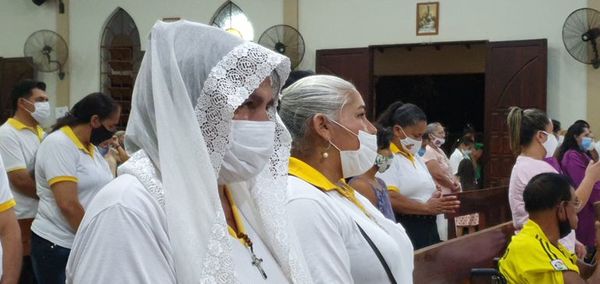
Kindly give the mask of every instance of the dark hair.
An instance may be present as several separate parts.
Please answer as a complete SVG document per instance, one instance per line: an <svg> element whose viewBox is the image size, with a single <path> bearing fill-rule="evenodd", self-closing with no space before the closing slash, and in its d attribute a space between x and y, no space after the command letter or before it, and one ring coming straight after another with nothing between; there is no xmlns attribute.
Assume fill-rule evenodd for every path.
<svg viewBox="0 0 600 284"><path fill-rule="evenodd" d="M589 128L587 124L583 123L575 123L569 127L565 135L563 143L560 145L556 154L556 158L561 163L565 153L569 150L575 150L579 152L584 152L578 145L576 138L586 131L584 130Z"/></svg>
<svg viewBox="0 0 600 284"><path fill-rule="evenodd" d="M115 102L113 98L102 93L96 92L98 93L93 93L86 96L75 104L71 110L64 116L58 119L52 131L59 129L64 126L73 126L90 122L93 115L98 115L100 119L106 119L121 107Z"/></svg>
<svg viewBox="0 0 600 284"><path fill-rule="evenodd" d="M402 127L415 125L417 123L421 121L427 121L426 114L417 106L413 104L409 103L404 103L400 101L396 101L389 106L380 116L377 122L381 126L390 128L396 125L400 125Z"/></svg>
<svg viewBox="0 0 600 284"><path fill-rule="evenodd" d="M378 150L380 150L385 149L390 147L392 136L393 138L393 133L391 132L389 128L384 128L378 127L377 130L377 142Z"/></svg>
<svg viewBox="0 0 600 284"><path fill-rule="evenodd" d="M571 201L571 186L567 178L559 174L553 173L542 173L532 178L526 186L523 193L523 198L526 211L529 213L537 212L553 208L563 201Z"/></svg>
<svg viewBox="0 0 600 284"><path fill-rule="evenodd" d="M46 88L46 83L29 79L21 80L17 85L15 85L10 94L11 106L13 113L17 111L18 99L23 98L28 99L32 94L32 89L39 89L45 92Z"/></svg>
<svg viewBox="0 0 600 284"><path fill-rule="evenodd" d="M470 146L474 144L475 142L473 138L468 135L466 135L459 139L459 145Z"/></svg>
<svg viewBox="0 0 600 284"><path fill-rule="evenodd" d="M591 128L590 124L587 121L583 120L578 120L573 124L582 124L586 125L587 128Z"/></svg>
<svg viewBox="0 0 600 284"><path fill-rule="evenodd" d="M510 107L507 122L509 133L510 147L515 154L520 154L521 150L521 147L529 145L538 131L545 131L546 127L550 122L550 120L544 111L536 109L528 109L524 110L518 107Z"/></svg>
<svg viewBox="0 0 600 284"><path fill-rule="evenodd" d="M291 71L288 77L288 78L282 88L282 90L286 88L294 83L299 80L303 78L308 76L315 75L315 72L314 72L310 70L293 70L295 71Z"/></svg>
<svg viewBox="0 0 600 284"><path fill-rule="evenodd" d="M556 133L560 131L561 129L561 123L559 121L552 119L551 122L552 120L553 128L553 133Z"/></svg>

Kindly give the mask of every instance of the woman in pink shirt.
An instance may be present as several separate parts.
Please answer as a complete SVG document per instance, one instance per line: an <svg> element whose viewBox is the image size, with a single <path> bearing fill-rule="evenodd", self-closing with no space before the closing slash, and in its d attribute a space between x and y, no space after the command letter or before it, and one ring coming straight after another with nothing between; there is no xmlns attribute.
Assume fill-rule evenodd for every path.
<svg viewBox="0 0 600 284"><path fill-rule="evenodd" d="M526 184L535 176L542 173L558 173L555 169L542 159L552 156L557 148L558 142L556 138L552 133L553 127L551 121L543 111L536 109L528 109L524 110L518 107L511 107L507 120L509 132L510 146L514 153L519 155L513 168L511 174L509 188L509 200L515 229L520 230L529 218L524 206L523 193ZM589 199L594 183L600 179L600 162L587 167L585 176L576 191L577 198L584 204ZM578 247L575 251L575 236L574 232L562 239L561 243L581 257L586 254L582 244L578 243Z"/></svg>

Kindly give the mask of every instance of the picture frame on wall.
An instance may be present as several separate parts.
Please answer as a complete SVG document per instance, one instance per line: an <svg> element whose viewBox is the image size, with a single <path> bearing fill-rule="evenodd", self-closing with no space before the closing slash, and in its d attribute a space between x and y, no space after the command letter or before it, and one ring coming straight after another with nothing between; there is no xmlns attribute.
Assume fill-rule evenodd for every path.
<svg viewBox="0 0 600 284"><path fill-rule="evenodd" d="M429 35L438 35L439 31L439 2L427 2L425 3L417 3L416 24L416 36Z"/></svg>

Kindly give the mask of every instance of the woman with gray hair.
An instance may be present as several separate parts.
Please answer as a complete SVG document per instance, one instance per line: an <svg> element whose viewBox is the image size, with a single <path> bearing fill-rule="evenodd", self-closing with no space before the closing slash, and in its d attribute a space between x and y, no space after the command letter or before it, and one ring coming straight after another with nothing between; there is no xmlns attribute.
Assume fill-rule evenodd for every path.
<svg viewBox="0 0 600 284"><path fill-rule="evenodd" d="M438 122L427 124L426 132L426 136L430 139L431 143L426 147L426 152L422 157L436 185L440 190L443 195L461 191L461 186L457 177L453 175L449 160L446 154L440 147L445 144L446 133L442 124ZM437 224L439 235L441 240L448 240L448 223L443 214L437 215ZM456 231L457 236L462 235L462 228L475 221L470 221L470 216L461 216L456 218L459 227ZM471 218L475 219L479 215L475 214Z"/></svg>
<svg viewBox="0 0 600 284"><path fill-rule="evenodd" d="M345 179L363 174L374 165L377 154L376 128L367 120L365 105L359 93L351 83L333 76L316 75L301 79L284 90L281 101L280 116L292 135L293 141L289 169L287 210L292 224L295 228L313 279L318 283L412 283L413 257L413 248L403 227L389 220L365 198L346 183Z"/></svg>

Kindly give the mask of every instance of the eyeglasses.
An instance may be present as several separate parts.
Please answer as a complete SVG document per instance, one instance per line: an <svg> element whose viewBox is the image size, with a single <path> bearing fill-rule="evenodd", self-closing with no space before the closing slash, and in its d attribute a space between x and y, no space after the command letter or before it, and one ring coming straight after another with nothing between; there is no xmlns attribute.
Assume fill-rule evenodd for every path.
<svg viewBox="0 0 600 284"><path fill-rule="evenodd" d="M580 209L581 205L582 205L580 200L578 199L573 200L575 201L563 201L569 204L572 204L576 210Z"/></svg>

